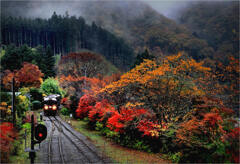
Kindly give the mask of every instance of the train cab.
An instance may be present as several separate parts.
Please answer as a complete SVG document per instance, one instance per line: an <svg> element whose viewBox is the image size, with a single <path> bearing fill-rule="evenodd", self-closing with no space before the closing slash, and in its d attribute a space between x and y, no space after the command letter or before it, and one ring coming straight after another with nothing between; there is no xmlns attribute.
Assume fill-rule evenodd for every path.
<svg viewBox="0 0 240 164"><path fill-rule="evenodd" d="M43 104L43 108L44 114L45 116L50 115L55 116L57 113L59 109L61 96L56 94L52 95L51 95L44 97Z"/></svg>

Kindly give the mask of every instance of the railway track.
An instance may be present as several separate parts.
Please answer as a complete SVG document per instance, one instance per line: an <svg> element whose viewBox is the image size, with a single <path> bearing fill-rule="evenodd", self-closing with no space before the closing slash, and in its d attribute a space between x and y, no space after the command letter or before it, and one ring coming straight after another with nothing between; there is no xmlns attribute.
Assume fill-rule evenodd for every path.
<svg viewBox="0 0 240 164"><path fill-rule="evenodd" d="M51 163L49 164L53 163L52 160L52 156L54 152L52 150L52 146L53 134L55 130L56 127L60 133L59 134L57 138L59 139L57 139L58 143L58 148L61 161L60 163L66 164L65 163L62 149L62 145L61 132L62 131L60 126L60 128L56 126L57 125L53 123L55 122L49 117L48 118L52 124L50 125L52 126L50 135L48 145L48 163Z"/></svg>
<svg viewBox="0 0 240 164"><path fill-rule="evenodd" d="M97 154L95 150L93 150L87 143L86 145L86 141L85 141L79 137L75 134L74 134L72 130L67 127L58 117L54 117L55 121L53 123L58 127L63 127L63 131L62 133L76 148L79 152L80 153L84 156L86 160L85 162L90 163L104 163L101 157Z"/></svg>
<svg viewBox="0 0 240 164"><path fill-rule="evenodd" d="M48 139L46 143L46 146L43 145L42 156L43 154L42 159L44 161L38 161L40 162L53 164L51 163L83 163L81 164L90 163L99 163L97 164L106 163L111 163L111 160L107 158L102 154L104 153L100 153L95 146L90 143L86 137L79 133L74 130L70 125L65 122L58 116L52 117L54 116L47 116L45 120L47 121L46 125L49 130Z"/></svg>
<svg viewBox="0 0 240 164"><path fill-rule="evenodd" d="M60 124L61 124L62 128L63 126L65 130L66 130L80 142L80 144L84 145L88 150L88 152L90 152L95 156L96 160L93 162L99 161L103 161L103 163L107 163L110 161L104 161L103 157L100 156L100 154L98 154L96 149L87 144L86 140L83 139L74 133L73 133L72 129L70 129L67 125L66 126L63 122L58 116L56 116L54 117L56 121Z"/></svg>
<svg viewBox="0 0 240 164"><path fill-rule="evenodd" d="M55 128L52 123L51 131L48 141L48 163L52 164L50 163L52 163L51 155L52 157L52 138Z"/></svg>

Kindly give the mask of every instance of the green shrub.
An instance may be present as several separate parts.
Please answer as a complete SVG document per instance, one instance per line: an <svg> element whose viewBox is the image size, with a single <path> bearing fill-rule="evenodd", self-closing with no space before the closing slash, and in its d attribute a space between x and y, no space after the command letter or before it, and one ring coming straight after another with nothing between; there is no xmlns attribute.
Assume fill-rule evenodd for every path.
<svg viewBox="0 0 240 164"><path fill-rule="evenodd" d="M181 156L181 152L176 152L178 153L170 154L169 156L171 160L175 163L178 163L180 161L182 154Z"/></svg>
<svg viewBox="0 0 240 164"><path fill-rule="evenodd" d="M98 122L96 122L96 125L95 130L100 131L104 128L104 125L102 123Z"/></svg>
<svg viewBox="0 0 240 164"><path fill-rule="evenodd" d="M30 88L31 101L33 101L37 100L41 102L43 101L42 91L40 89L36 88Z"/></svg>
<svg viewBox="0 0 240 164"><path fill-rule="evenodd" d="M24 129L28 132L26 133L30 133L31 129L31 124L30 123L26 123L22 125L23 129Z"/></svg>
<svg viewBox="0 0 240 164"><path fill-rule="evenodd" d="M16 110L19 117L23 117L25 112L28 110L29 110L30 105L30 101L29 100L26 96L20 95L16 97Z"/></svg>
<svg viewBox="0 0 240 164"><path fill-rule="evenodd" d="M40 101L36 100L32 102L32 104L33 110L37 110L43 107L42 106L42 105Z"/></svg>
<svg viewBox="0 0 240 164"><path fill-rule="evenodd" d="M28 87L22 87L24 88L20 88L19 91L20 93L21 91L21 95L25 95L29 93L30 92L30 88Z"/></svg>
<svg viewBox="0 0 240 164"><path fill-rule="evenodd" d="M150 153L151 151L151 150L150 146L143 142L145 141L142 140L135 140L132 148L139 150L142 150Z"/></svg>
<svg viewBox="0 0 240 164"><path fill-rule="evenodd" d="M70 113L69 109L68 109L64 107L63 107L60 112L62 113L60 114L67 115L65 116L70 115Z"/></svg>
<svg viewBox="0 0 240 164"><path fill-rule="evenodd" d="M63 89L61 87L60 89L59 82L53 78L49 78L45 80L41 85L41 89L43 93L47 95L54 94L60 94L63 98L65 94L65 93Z"/></svg>
<svg viewBox="0 0 240 164"><path fill-rule="evenodd" d="M119 133L114 131L112 131L107 127L104 126L104 124L100 122L96 122L95 126L95 130L100 131L101 135L108 137L106 138L114 139L114 140L118 138L119 138Z"/></svg>

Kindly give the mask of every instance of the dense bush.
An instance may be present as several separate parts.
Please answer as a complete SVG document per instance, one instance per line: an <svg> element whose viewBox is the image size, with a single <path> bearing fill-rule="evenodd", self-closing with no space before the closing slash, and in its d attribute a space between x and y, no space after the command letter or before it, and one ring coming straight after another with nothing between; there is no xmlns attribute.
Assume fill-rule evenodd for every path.
<svg viewBox="0 0 240 164"><path fill-rule="evenodd" d="M36 100L32 102L32 108L33 110L37 110L41 108L42 108L42 103L40 101Z"/></svg>
<svg viewBox="0 0 240 164"><path fill-rule="evenodd" d="M11 121L12 120L11 115L11 106L6 103L8 102L4 102L4 101L0 103L0 117L1 121Z"/></svg>
<svg viewBox="0 0 240 164"><path fill-rule="evenodd" d="M12 108L11 104L12 96L6 92L0 92L0 100L1 98L0 107L0 120L3 121L10 121L11 119L11 108Z"/></svg>
<svg viewBox="0 0 240 164"><path fill-rule="evenodd" d="M204 103L196 106L196 107L185 121L180 124L176 134L176 141L181 148L180 150L181 154L180 162L186 161L193 162L223 162L221 161L230 162L237 162L239 158L239 141L236 140L236 136L239 136L239 128L234 128L236 121L232 119L233 114L233 110L227 108L221 105L220 100L208 99L204 98L203 101ZM201 150L201 153L198 151Z"/></svg>
<svg viewBox="0 0 240 164"><path fill-rule="evenodd" d="M30 105L30 101L29 100L26 96L20 95L16 98L16 110L19 117L22 117L27 110L29 110Z"/></svg>
<svg viewBox="0 0 240 164"><path fill-rule="evenodd" d="M41 90L38 88L30 88L30 92L29 92L31 96L31 101L37 100L41 102L43 101L43 95L41 94L43 94Z"/></svg>
<svg viewBox="0 0 240 164"><path fill-rule="evenodd" d="M15 139L16 141L17 135L17 134L12 124L8 122L4 122L0 124L0 154L1 156L0 161L1 163L5 163L9 162L9 156L12 148L12 144Z"/></svg>
<svg viewBox="0 0 240 164"><path fill-rule="evenodd" d="M28 87L22 87L24 88L20 88L19 91L20 93L21 91L21 95L24 95L29 94L30 90L30 88Z"/></svg>
<svg viewBox="0 0 240 164"><path fill-rule="evenodd" d="M41 85L41 90L42 90L44 94L48 95L53 94L58 94L62 96L63 98L65 93L64 90L61 88L60 87L58 81L53 78L49 78L45 80Z"/></svg>
<svg viewBox="0 0 240 164"><path fill-rule="evenodd" d="M89 112L90 111L91 111L95 102L94 98L90 96L86 95L85 95L80 98L77 110L75 111L76 115L76 117L80 118L81 119L82 119L88 116Z"/></svg>
<svg viewBox="0 0 240 164"><path fill-rule="evenodd" d="M66 116L70 114L70 113L69 109L68 109L64 107L61 109L61 114L62 114Z"/></svg>

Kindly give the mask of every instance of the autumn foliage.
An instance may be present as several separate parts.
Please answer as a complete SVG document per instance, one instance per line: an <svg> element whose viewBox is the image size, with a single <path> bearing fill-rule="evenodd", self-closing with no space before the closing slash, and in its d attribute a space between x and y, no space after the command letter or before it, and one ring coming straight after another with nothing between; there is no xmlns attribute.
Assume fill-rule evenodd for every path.
<svg viewBox="0 0 240 164"><path fill-rule="evenodd" d="M171 119L177 116L186 114L190 110L191 100L196 97L204 95L207 90L200 85L200 81L204 81L202 77L206 77L211 69L207 67L203 66L203 63L199 63L192 59L180 53L174 56L169 56L164 59L160 61L145 60L144 62L125 74L123 74L119 80L108 85L97 93L100 95L106 95L117 104L124 106L130 103L134 105L135 104L141 104L140 106L148 109L154 112L161 121L167 122L171 122Z"/></svg>
<svg viewBox="0 0 240 164"><path fill-rule="evenodd" d="M116 140L127 146L132 145L133 148L147 149L150 144L153 150L170 152L178 154L180 162L220 162L225 161L238 162L239 142L236 137L239 137L239 128L236 128L237 125L235 111L228 107L229 101L219 98L228 92L235 91L228 97L234 97L237 92L236 81L231 79L237 76L237 62L231 57L229 61L233 66L227 66L217 67L226 70L229 77L221 75L205 65L204 62L198 62L184 54L180 53L179 54L158 59L154 61L150 60L145 60L134 68L117 79L101 77L95 78L65 76L63 81L77 82L81 85L81 92L86 94L81 97L76 112L76 116L82 119L87 117L91 126L102 130L104 135L111 131L107 136L111 136L115 133L119 135ZM224 81L231 84L230 88L224 87ZM157 147L154 143L159 144Z"/></svg>
<svg viewBox="0 0 240 164"><path fill-rule="evenodd" d="M36 65L25 62L24 61L23 66L20 70L16 70L13 72L12 72L8 70L5 71L5 75L3 78L3 83L5 87L5 88L10 89L11 87L12 78L14 77L16 82L16 86L19 87L27 87L31 86L34 87L38 87L41 85L42 81L43 74Z"/></svg>
<svg viewBox="0 0 240 164"><path fill-rule="evenodd" d="M135 128L137 124L142 118L143 120L143 115L147 115L148 114L146 110L144 109L128 109L124 108L122 109L121 109L120 113L116 112L114 112L112 116L108 119L107 126L108 127L112 130L118 132L123 133L127 127L131 125L133 123Z"/></svg>
<svg viewBox="0 0 240 164"><path fill-rule="evenodd" d="M175 142L182 145L193 148L197 148L207 152L208 150L212 158L210 161L220 162L222 161L229 160L232 162L236 162L239 157L239 142L236 138L237 134L239 138L239 128L235 128L237 121L233 119L234 112L230 109L223 106L223 103L219 99L203 98L201 104L195 106L196 108L190 112L191 114L186 115L185 121L180 124L176 134L176 138ZM198 159L200 161L205 161L204 156ZM220 146L222 151L220 152Z"/></svg>
<svg viewBox="0 0 240 164"><path fill-rule="evenodd" d="M10 162L8 161L9 159L9 153L11 152L12 144L17 137L17 134L12 124L8 122L4 122L0 124L0 145L1 159L1 163Z"/></svg>
<svg viewBox="0 0 240 164"><path fill-rule="evenodd" d="M89 113L89 111L91 111L95 102L95 101L91 96L85 95L83 96L82 96L79 102L79 104L77 110L75 111L76 113L76 117L81 118L81 119L87 117Z"/></svg>

